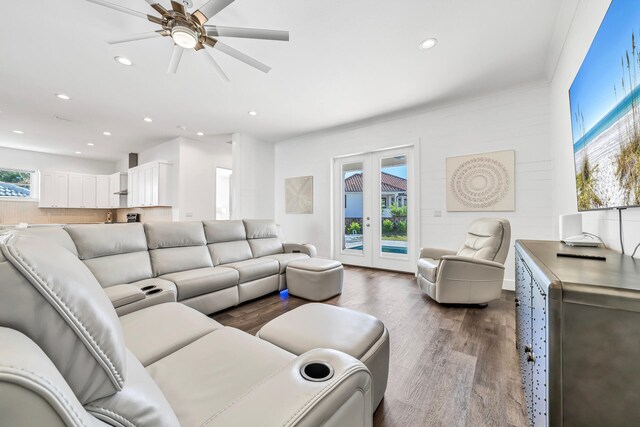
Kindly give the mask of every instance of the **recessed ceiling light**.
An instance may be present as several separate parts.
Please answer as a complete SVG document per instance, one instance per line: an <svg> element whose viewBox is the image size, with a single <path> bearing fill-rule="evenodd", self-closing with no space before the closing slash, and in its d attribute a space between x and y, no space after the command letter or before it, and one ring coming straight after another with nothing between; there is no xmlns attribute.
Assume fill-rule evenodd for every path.
<svg viewBox="0 0 640 427"><path fill-rule="evenodd" d="M24 132L20 130L13 130L13 133L18 134L24 134Z"/></svg>
<svg viewBox="0 0 640 427"><path fill-rule="evenodd" d="M55 94L56 97L62 100L68 100L72 99L67 95L62 93L59 93Z"/></svg>
<svg viewBox="0 0 640 427"><path fill-rule="evenodd" d="M107 136L111 136L111 133L107 131L106 131L102 133L104 134L102 135Z"/></svg>
<svg viewBox="0 0 640 427"><path fill-rule="evenodd" d="M129 59L125 57L119 56L117 56L113 59L117 62L122 65L129 66L133 65L133 62Z"/></svg>
<svg viewBox="0 0 640 427"><path fill-rule="evenodd" d="M87 143L87 145L92 147L93 146L96 144L92 143Z"/></svg>
<svg viewBox="0 0 640 427"><path fill-rule="evenodd" d="M438 42L439 41L435 38L428 38L420 43L419 47L423 50L427 50L432 48L436 46Z"/></svg>
<svg viewBox="0 0 640 427"><path fill-rule="evenodd" d="M257 114L257 112L252 110L253 111L249 111L248 114L251 116L256 116Z"/></svg>
<svg viewBox="0 0 640 427"><path fill-rule="evenodd" d="M81 154L83 153L79 151L75 151L75 154Z"/></svg>
<svg viewBox="0 0 640 427"><path fill-rule="evenodd" d="M202 132L197 132L197 135L200 136L204 136L204 133Z"/></svg>
<svg viewBox="0 0 640 427"><path fill-rule="evenodd" d="M153 120L151 118L147 117L146 116L143 120L148 123L151 123Z"/></svg>

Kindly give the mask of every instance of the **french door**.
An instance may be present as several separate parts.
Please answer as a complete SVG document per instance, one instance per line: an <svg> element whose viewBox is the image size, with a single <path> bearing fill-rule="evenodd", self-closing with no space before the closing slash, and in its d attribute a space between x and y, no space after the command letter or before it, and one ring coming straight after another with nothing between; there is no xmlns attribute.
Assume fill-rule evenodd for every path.
<svg viewBox="0 0 640 427"><path fill-rule="evenodd" d="M417 217L416 180L414 167L413 146L338 158L334 160L334 257L345 264L409 272L415 271L417 233L416 222Z"/></svg>

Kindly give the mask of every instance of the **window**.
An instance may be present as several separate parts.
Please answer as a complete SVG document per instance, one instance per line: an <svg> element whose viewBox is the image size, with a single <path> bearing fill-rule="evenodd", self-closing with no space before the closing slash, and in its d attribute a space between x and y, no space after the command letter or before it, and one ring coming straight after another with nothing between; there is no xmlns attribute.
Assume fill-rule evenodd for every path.
<svg viewBox="0 0 640 427"><path fill-rule="evenodd" d="M32 179L34 172L32 171L25 171L9 169L0 169L0 199L7 198L27 199L32 198L31 187Z"/></svg>
<svg viewBox="0 0 640 427"><path fill-rule="evenodd" d="M385 197L381 197L381 206L383 209L387 208L387 198Z"/></svg>

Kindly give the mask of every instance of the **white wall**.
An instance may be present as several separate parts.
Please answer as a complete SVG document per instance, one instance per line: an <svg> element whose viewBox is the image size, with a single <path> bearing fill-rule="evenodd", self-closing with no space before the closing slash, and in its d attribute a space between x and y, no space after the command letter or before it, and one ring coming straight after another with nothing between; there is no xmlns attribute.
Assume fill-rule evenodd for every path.
<svg viewBox="0 0 640 427"><path fill-rule="evenodd" d="M205 141L197 141L184 138L176 138L139 153L138 164L162 160L172 164L172 177L173 199L172 215L173 221L215 219L215 171L217 167L232 168L232 146L226 142L231 139L231 135L220 135L209 138Z"/></svg>
<svg viewBox="0 0 640 427"><path fill-rule="evenodd" d="M216 168L221 167L230 169L232 165L232 145L225 143L230 139L230 135L218 141L202 142L198 141L184 140L180 143L180 166L179 189L179 220L196 220L215 219L216 183Z"/></svg>
<svg viewBox="0 0 640 427"><path fill-rule="evenodd" d="M421 194L420 206L421 246L457 249L463 241L469 223L475 218L495 216L509 218L513 229L513 239L533 238L543 239L552 237L551 179L552 167L549 143L549 88L544 84L496 94L437 109L354 128L324 134L308 136L278 143L275 149L275 193L276 219L282 226L287 240L315 243L321 256L331 256L331 173L333 157L368 151L418 141L420 146ZM446 213L445 196L445 157L502 150L513 148L516 152L516 212ZM309 215L286 214L284 210L284 178L314 175L314 213ZM505 287L513 288L514 272L512 253L508 259ZM442 210L442 217L434 217L435 210Z"/></svg>
<svg viewBox="0 0 640 427"><path fill-rule="evenodd" d="M116 162L88 159L77 157L66 156L0 147L0 168L8 168L30 170L44 170L70 172L93 174L110 174L116 171Z"/></svg>
<svg viewBox="0 0 640 427"><path fill-rule="evenodd" d="M269 219L274 218L274 143L260 140L246 134L234 133L232 138L233 144L232 205L231 217L235 219Z"/></svg>
<svg viewBox="0 0 640 427"><path fill-rule="evenodd" d="M576 213L577 209L572 142L570 108L568 92L605 14L610 4L610 0L581 0L578 4L573 0L575 13L570 30L566 38L557 42L564 45L553 76L551 86L551 110L552 152L554 160L553 187L554 227L554 236L558 236L557 227L557 216L561 214ZM620 250L617 211L584 212L583 219L584 230L600 235L609 247ZM640 240L640 209L624 210L625 247L629 252Z"/></svg>

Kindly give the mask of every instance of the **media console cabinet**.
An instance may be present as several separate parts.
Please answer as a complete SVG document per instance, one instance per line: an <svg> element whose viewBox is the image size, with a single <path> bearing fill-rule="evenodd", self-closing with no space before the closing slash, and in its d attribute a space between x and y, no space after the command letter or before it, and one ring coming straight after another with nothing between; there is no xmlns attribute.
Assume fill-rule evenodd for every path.
<svg viewBox="0 0 640 427"><path fill-rule="evenodd" d="M611 250L599 248L576 248L552 241L519 241L515 244L516 278L516 342L529 421L532 426L623 426L640 425L640 261ZM558 257L558 252L602 256L606 257L606 261L587 259Z"/></svg>

